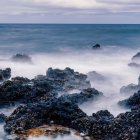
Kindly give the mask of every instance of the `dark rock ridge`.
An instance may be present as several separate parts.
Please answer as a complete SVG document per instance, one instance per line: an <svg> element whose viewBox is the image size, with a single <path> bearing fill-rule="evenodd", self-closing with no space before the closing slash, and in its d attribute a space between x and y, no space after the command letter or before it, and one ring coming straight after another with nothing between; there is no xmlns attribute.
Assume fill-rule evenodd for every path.
<svg viewBox="0 0 140 140"><path fill-rule="evenodd" d="M38 76L31 80L21 77L16 77L9 81L4 82L0 87L0 102L15 102L22 103L22 105L19 105L9 117L5 117L2 113L0 117L1 117L2 123L5 119L5 123L4 130L9 134L13 134L20 135L25 134L25 131L33 128L37 128L44 125L48 125L52 124L72 128L91 137L92 139L101 140L139 140L140 136L140 118L139 93L136 94L131 100L134 105L130 112L123 113L117 116L116 118L106 110L102 110L89 116L80 109L78 105L95 99L98 97L103 96L103 94L95 89L90 87L90 83L86 81L87 76L79 73L69 68L62 70L49 68L47 72L46 76ZM81 89L81 92L68 95L66 94L58 97L58 92L63 91L67 93L68 90L77 89L75 88Z"/></svg>
<svg viewBox="0 0 140 140"><path fill-rule="evenodd" d="M51 67L49 70L48 68L47 75L45 76L37 77L34 79L30 80L26 78L21 77L17 77L13 78L10 80L6 81L0 85L0 104L1 106L8 103L17 103L15 102L21 103L25 103L38 101L42 99L43 100L47 100L48 98L52 98L57 96L58 94L58 92L64 92L75 89L85 89L90 87L90 82L87 81L87 76L83 74L77 73L79 72L74 72L74 70L67 68L64 70L53 69Z"/></svg>
<svg viewBox="0 0 140 140"><path fill-rule="evenodd" d="M15 62L21 62L28 63L32 63L32 61L31 57L25 54L17 54L13 56L12 56L11 60Z"/></svg>
<svg viewBox="0 0 140 140"><path fill-rule="evenodd" d="M9 68L7 68L3 70L1 68L0 71L0 82L7 80L11 77L11 69Z"/></svg>
<svg viewBox="0 0 140 140"><path fill-rule="evenodd" d="M140 75L138 79L138 84L137 85L135 84L130 84L126 86L124 86L120 89L120 93L130 94L131 95L139 91L140 89Z"/></svg>
<svg viewBox="0 0 140 140"><path fill-rule="evenodd" d="M140 106L140 91L136 92L138 93L133 93L135 94L129 97L129 98L119 102L119 105L124 106L128 108L132 108L135 107Z"/></svg>

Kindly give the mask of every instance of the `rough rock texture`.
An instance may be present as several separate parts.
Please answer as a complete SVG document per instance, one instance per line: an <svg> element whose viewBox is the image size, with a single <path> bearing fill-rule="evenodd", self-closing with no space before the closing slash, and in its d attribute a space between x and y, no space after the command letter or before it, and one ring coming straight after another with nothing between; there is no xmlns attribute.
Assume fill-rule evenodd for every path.
<svg viewBox="0 0 140 140"><path fill-rule="evenodd" d="M28 129L37 127L42 125L51 123L52 120L55 124L59 124L64 126L71 127L71 122L79 118L86 117L86 114L81 110L80 110L78 106L72 103L73 102L66 101L63 99L56 99L56 98L46 102L42 102L34 104L29 104L24 106L18 107L6 121L5 130L10 133L22 133L20 132Z"/></svg>
<svg viewBox="0 0 140 140"><path fill-rule="evenodd" d="M25 54L17 54L13 56L12 56L11 60L15 62L21 62L28 63L32 63L32 61L31 57Z"/></svg>
<svg viewBox="0 0 140 140"><path fill-rule="evenodd" d="M0 82L7 80L11 77L11 69L9 68L7 68L3 70L1 68L0 73Z"/></svg>
<svg viewBox="0 0 140 140"><path fill-rule="evenodd" d="M140 91L139 91L127 99L124 100L119 102L119 104L126 107L131 108L138 106L140 106Z"/></svg>
<svg viewBox="0 0 140 140"><path fill-rule="evenodd" d="M135 84L130 84L126 86L123 86L120 90L121 93L130 94L131 95L139 91L140 89L140 76L138 79L138 84L137 85Z"/></svg>
<svg viewBox="0 0 140 140"><path fill-rule="evenodd" d="M60 70L56 69L54 70L50 68L49 70L48 68L47 76L38 76L34 79L30 80L26 78L21 77L17 77L10 79L12 80L6 81L0 85L0 105L6 104L9 103L9 104L14 103L27 103L34 102L42 100L47 100L50 98L55 97L57 96L59 92L70 91L68 90L79 89L85 89L90 87L90 82L87 81L87 76L83 74L77 73L79 72L74 72L74 70L67 68L64 70Z"/></svg>
<svg viewBox="0 0 140 140"><path fill-rule="evenodd" d="M83 89L90 88L91 86L89 81L87 81L87 75L82 74L77 72L74 72L74 70L69 68L67 68L63 70L49 68L46 74L47 78L56 81L54 80L59 81L61 81L62 85L63 83L63 88L65 88L65 90L76 89Z"/></svg>

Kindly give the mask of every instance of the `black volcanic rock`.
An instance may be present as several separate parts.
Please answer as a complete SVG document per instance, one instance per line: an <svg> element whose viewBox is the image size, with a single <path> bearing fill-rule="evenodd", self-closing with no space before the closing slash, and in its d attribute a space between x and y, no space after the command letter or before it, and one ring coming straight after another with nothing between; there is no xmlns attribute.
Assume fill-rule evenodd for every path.
<svg viewBox="0 0 140 140"><path fill-rule="evenodd" d="M91 48L96 50L97 49L101 49L101 48L100 44L94 44L96 45L92 46L93 47Z"/></svg>
<svg viewBox="0 0 140 140"><path fill-rule="evenodd" d="M103 96L103 93L100 92L93 88L87 88L89 89L85 89L80 92L82 93L79 93L69 94L61 96L61 98L65 99L66 100L71 101L73 103L77 104L81 104L85 102L92 101L96 99L101 96Z"/></svg>
<svg viewBox="0 0 140 140"><path fill-rule="evenodd" d="M87 75L82 74L78 72L74 72L74 70L69 68L65 68L64 70L56 69L49 68L46 74L47 78L51 80L57 81L61 81L62 85L63 83L63 87L65 90L78 89L83 89L90 88L91 86L89 81L87 81Z"/></svg>
<svg viewBox="0 0 140 140"><path fill-rule="evenodd" d="M23 131L28 129L37 127L46 124L50 124L53 120L54 124L58 124L64 126L71 127L71 123L76 119L86 117L86 114L76 105L69 101L67 101L61 98L57 99L58 98L53 98L55 99L50 100L47 102L41 102L33 104L29 104L25 106L18 107L11 115L11 116L7 118L5 128L6 132L11 133L20 133Z"/></svg>
<svg viewBox="0 0 140 140"><path fill-rule="evenodd" d="M28 63L32 63L32 61L31 57L25 54L17 54L13 56L12 56L11 60L15 62L21 62Z"/></svg>
<svg viewBox="0 0 140 140"><path fill-rule="evenodd" d="M0 73L0 80L1 82L7 80L11 77L11 69L9 68L7 68L3 70L1 68Z"/></svg>

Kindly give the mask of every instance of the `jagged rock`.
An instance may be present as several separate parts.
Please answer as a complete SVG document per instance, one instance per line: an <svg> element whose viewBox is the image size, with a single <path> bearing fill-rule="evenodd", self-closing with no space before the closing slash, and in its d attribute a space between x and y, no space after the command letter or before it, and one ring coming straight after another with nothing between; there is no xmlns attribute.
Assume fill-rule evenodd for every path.
<svg viewBox="0 0 140 140"><path fill-rule="evenodd" d="M92 87L91 86L89 81L87 81L87 75L82 74L77 72L74 72L74 70L69 68L67 68L63 70L49 68L46 74L47 78L55 81L61 81L62 85L63 83L63 88L66 90L80 89L84 89Z"/></svg>
<svg viewBox="0 0 140 140"><path fill-rule="evenodd" d="M140 91L139 91L127 99L123 100L124 101L119 101L119 105L124 106L130 108L137 107L135 106L140 106Z"/></svg>
<svg viewBox="0 0 140 140"><path fill-rule="evenodd" d="M11 69L9 68L7 68L3 70L1 68L0 73L0 82L7 80L11 77Z"/></svg>
<svg viewBox="0 0 140 140"><path fill-rule="evenodd" d="M31 57L25 54L17 54L13 56L12 56L11 60L15 62L21 62L28 63L32 63L32 61Z"/></svg>
<svg viewBox="0 0 140 140"><path fill-rule="evenodd" d="M101 48L100 44L95 44L97 45L92 46L92 49L100 49Z"/></svg>
<svg viewBox="0 0 140 140"><path fill-rule="evenodd" d="M139 91L140 89L140 76L138 79L138 84L137 85L135 84L130 84L126 86L124 86L120 89L120 93L126 94L130 94L131 95Z"/></svg>

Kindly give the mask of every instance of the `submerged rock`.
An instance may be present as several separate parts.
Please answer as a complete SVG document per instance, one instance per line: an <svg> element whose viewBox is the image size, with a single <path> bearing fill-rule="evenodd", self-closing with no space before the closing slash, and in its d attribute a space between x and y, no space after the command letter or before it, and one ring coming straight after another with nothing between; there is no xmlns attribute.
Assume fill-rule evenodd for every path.
<svg viewBox="0 0 140 140"><path fill-rule="evenodd" d="M138 84L137 85L135 84L130 84L126 86L124 86L120 89L120 93L126 94L130 94L131 95L139 91L140 89L140 75L138 79Z"/></svg>
<svg viewBox="0 0 140 140"><path fill-rule="evenodd" d="M123 100L124 101L119 101L119 105L124 106L128 108L132 108L138 106L140 106L140 91L139 91L127 99Z"/></svg>
<svg viewBox="0 0 140 140"><path fill-rule="evenodd" d="M97 82L101 82L99 83L104 82L107 80L105 76L104 78L104 76L100 74L95 71L90 71L92 72L87 73L88 78L90 81Z"/></svg>
<svg viewBox="0 0 140 140"><path fill-rule="evenodd" d="M93 47L91 48L96 50L97 49L101 49L101 48L100 44L94 44L96 45L92 46Z"/></svg>
<svg viewBox="0 0 140 140"><path fill-rule="evenodd" d="M7 68L3 70L1 68L0 73L0 82L10 79L11 75L11 69L9 68Z"/></svg>
<svg viewBox="0 0 140 140"><path fill-rule="evenodd" d="M131 60L136 63L140 64L140 52L137 53L137 54L133 56Z"/></svg>
<svg viewBox="0 0 140 140"><path fill-rule="evenodd" d="M32 61L31 57L25 54L17 54L13 56L12 56L11 60L15 62L21 62L28 63L32 63Z"/></svg>

